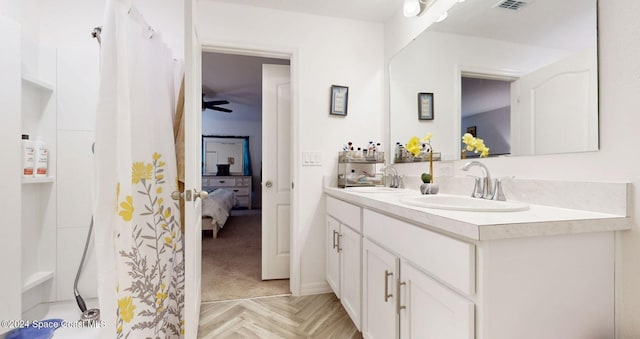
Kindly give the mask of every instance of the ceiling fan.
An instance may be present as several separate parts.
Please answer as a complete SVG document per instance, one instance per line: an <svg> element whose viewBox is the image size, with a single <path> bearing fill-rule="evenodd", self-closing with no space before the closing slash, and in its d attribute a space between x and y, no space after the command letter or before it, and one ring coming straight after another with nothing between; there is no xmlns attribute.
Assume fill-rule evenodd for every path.
<svg viewBox="0 0 640 339"><path fill-rule="evenodd" d="M206 101L204 100L205 94L203 94L202 97L202 110L208 109L213 110L220 111L226 113L231 113L232 111L233 110L226 108L222 107L218 107L221 105L225 105L231 103L227 100L220 100Z"/></svg>

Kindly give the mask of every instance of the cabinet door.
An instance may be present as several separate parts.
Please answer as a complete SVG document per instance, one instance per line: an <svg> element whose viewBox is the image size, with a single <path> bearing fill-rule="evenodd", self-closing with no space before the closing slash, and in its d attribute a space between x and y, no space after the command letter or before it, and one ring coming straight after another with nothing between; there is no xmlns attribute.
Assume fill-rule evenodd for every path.
<svg viewBox="0 0 640 339"><path fill-rule="evenodd" d="M340 224L340 235L338 239L338 251L340 254L340 291L342 304L356 326L361 331L361 278L362 264L361 260L362 240L362 236L344 224Z"/></svg>
<svg viewBox="0 0 640 339"><path fill-rule="evenodd" d="M395 290L398 268L398 260L395 256L373 243L365 239L363 245L363 334L364 338L375 339L390 339L398 337L398 326L396 314L396 299Z"/></svg>
<svg viewBox="0 0 640 339"><path fill-rule="evenodd" d="M339 222L327 214L326 243L326 279L327 281L338 298L341 298L340 291L340 257L337 250L337 246L339 231Z"/></svg>
<svg viewBox="0 0 640 339"><path fill-rule="evenodd" d="M401 268L401 304L405 307L400 310L400 338L429 339L474 339L474 304L451 290L432 279L409 264L403 262Z"/></svg>

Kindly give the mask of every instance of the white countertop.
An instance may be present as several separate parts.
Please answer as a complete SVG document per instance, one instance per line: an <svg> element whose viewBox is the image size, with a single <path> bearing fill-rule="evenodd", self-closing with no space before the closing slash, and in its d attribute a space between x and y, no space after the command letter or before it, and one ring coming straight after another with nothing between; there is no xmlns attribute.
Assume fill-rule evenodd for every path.
<svg viewBox="0 0 640 339"><path fill-rule="evenodd" d="M634 224L629 216L581 210L529 204L529 210L508 212L481 212L446 210L418 207L402 203L400 200L409 196L419 196L420 192L413 190L405 190L399 189L399 193L363 193L351 192L342 188L330 187L325 187L324 191L327 195L413 223L419 226L440 231L472 240L486 240L594 232L628 230Z"/></svg>

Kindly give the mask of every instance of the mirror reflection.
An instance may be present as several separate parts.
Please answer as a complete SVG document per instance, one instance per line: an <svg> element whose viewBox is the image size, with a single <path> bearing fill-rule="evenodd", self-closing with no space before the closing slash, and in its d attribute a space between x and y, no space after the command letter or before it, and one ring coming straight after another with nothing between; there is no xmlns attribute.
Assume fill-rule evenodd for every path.
<svg viewBox="0 0 640 339"><path fill-rule="evenodd" d="M443 161L478 156L462 149L461 136L468 132L484 140L490 151L490 156L548 154L598 150L597 28L596 24L597 0L532 0L522 1L472 0L458 3L451 8L445 20L433 24L392 59L390 65L390 149L398 142L405 144L410 136L433 133L432 144L435 152L441 152ZM433 120L419 120L418 93L433 93Z"/></svg>

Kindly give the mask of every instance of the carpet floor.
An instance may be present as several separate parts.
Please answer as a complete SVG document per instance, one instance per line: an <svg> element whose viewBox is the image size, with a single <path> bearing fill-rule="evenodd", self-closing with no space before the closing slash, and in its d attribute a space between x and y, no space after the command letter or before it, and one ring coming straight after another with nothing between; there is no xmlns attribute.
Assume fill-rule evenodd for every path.
<svg viewBox="0 0 640 339"><path fill-rule="evenodd" d="M261 213L237 212L230 215L223 229L218 232L217 238L213 238L209 232L204 233L202 244L202 302L239 299L287 294L289 293L289 279L261 281Z"/></svg>

